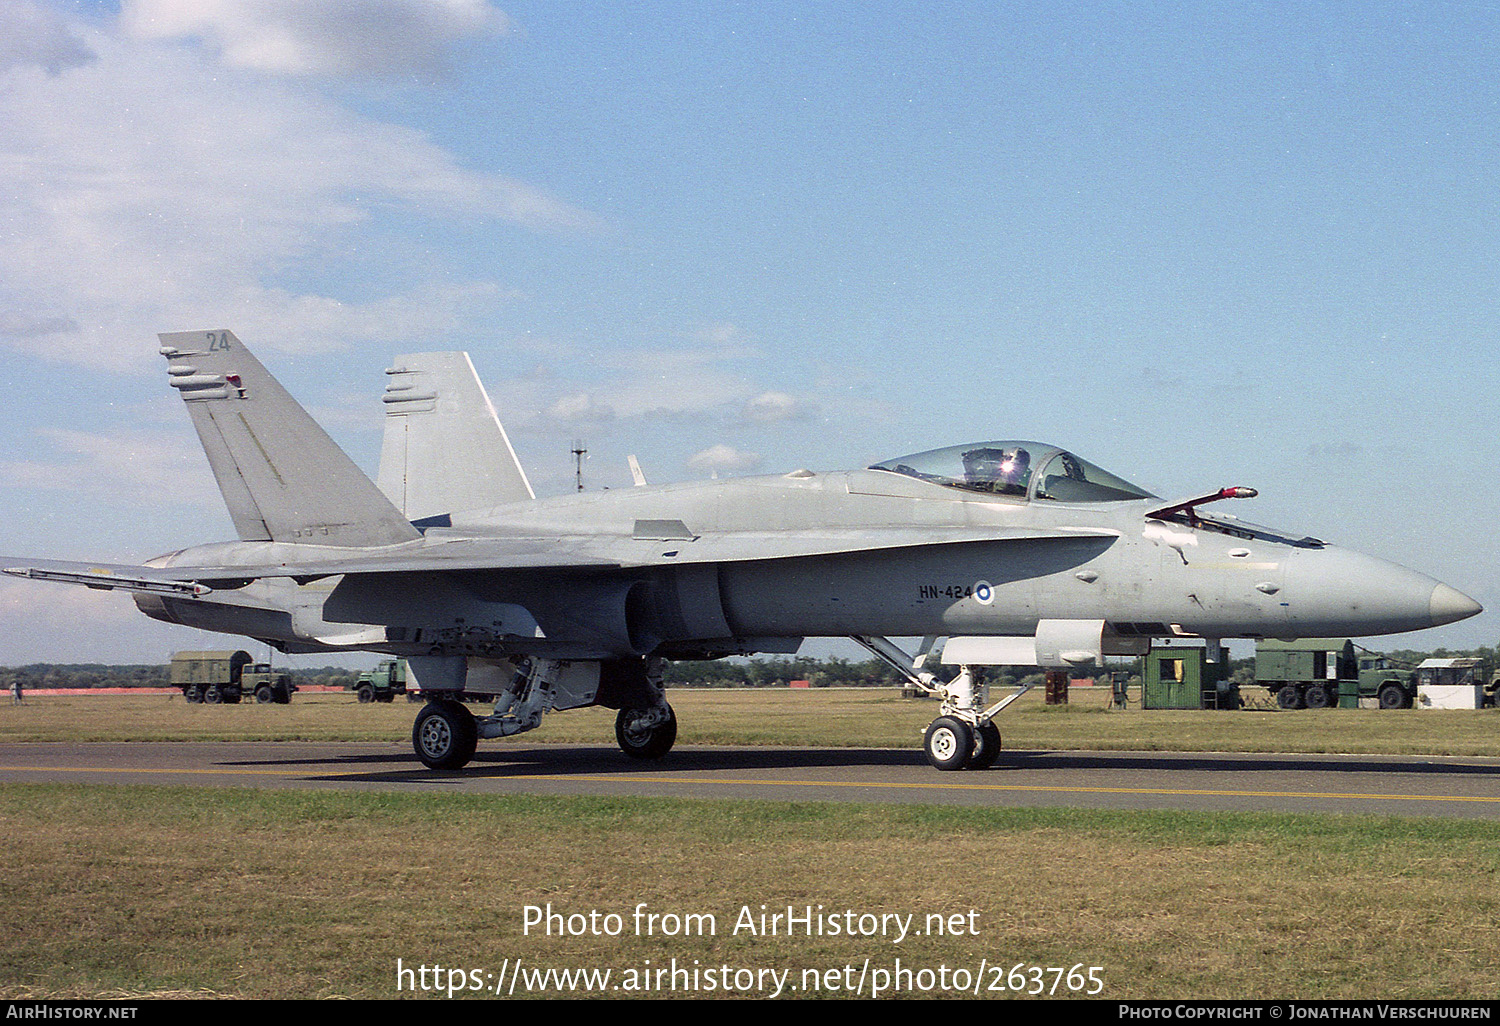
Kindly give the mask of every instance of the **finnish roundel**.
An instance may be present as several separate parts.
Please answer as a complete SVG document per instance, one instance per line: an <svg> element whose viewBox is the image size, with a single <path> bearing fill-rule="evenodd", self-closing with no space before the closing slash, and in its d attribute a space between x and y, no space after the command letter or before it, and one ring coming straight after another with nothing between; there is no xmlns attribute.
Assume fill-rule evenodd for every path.
<svg viewBox="0 0 1500 1026"><path fill-rule="evenodd" d="M992 587L989 582L981 580L975 583L973 595L976 601L983 605L988 605L992 603L994 596Z"/></svg>

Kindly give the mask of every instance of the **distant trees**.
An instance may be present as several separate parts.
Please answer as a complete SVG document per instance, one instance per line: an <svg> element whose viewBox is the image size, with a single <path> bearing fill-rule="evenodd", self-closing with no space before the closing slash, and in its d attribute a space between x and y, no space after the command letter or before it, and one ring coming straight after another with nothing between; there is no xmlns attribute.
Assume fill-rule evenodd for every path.
<svg viewBox="0 0 1500 1026"><path fill-rule="evenodd" d="M0 681L7 690L14 679L19 679L23 690L48 689L138 688L170 686L169 668L166 664L150 665L61 664L37 663L19 667L0 667ZM353 684L359 671L330 666L320 668L277 668L282 672L290 673L296 685L326 685L341 687Z"/></svg>
<svg viewBox="0 0 1500 1026"><path fill-rule="evenodd" d="M824 660L800 657L787 659L770 659L687 661L669 663L664 676L667 686L719 687L786 687L791 680L807 680L812 687L856 686L901 686L905 681L894 669L877 659L855 662L837 657Z"/></svg>
<svg viewBox="0 0 1500 1026"><path fill-rule="evenodd" d="M167 666L133 665L114 666L103 664L59 664L37 663L20 667L0 669L0 675L8 689L13 680L19 679L24 689L127 687L163 687L169 684Z"/></svg>
<svg viewBox="0 0 1500 1026"><path fill-rule="evenodd" d="M794 657L669 662L664 676L668 686L717 687L786 687L791 680L807 680L812 687L901 687L905 682L900 674L877 658L856 662L836 656L826 659ZM134 687L164 687L169 685L167 665L36 664L19 667L0 667L0 683L8 689L13 679L19 678L24 689ZM277 668L290 674L298 686L352 687L360 671L333 666L314 668ZM1484 646L1467 650L1436 649L1432 652L1401 650L1384 653L1396 662L1413 666L1427 658L1478 657L1500 668L1500 647ZM986 669L990 686L1007 687L1022 683L1040 684L1042 674L1030 667L995 667ZM1232 679L1242 682L1254 681L1254 659L1231 660ZM1140 669L1139 659L1109 663L1103 672L1124 671L1138 677ZM929 668L944 680L955 675L957 667L934 664Z"/></svg>

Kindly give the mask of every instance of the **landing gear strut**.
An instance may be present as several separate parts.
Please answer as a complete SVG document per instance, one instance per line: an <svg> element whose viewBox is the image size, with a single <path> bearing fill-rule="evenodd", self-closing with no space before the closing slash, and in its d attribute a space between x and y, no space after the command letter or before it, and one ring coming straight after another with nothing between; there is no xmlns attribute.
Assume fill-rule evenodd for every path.
<svg viewBox="0 0 1500 1026"><path fill-rule="evenodd" d="M408 685L429 698L416 718L411 735L416 756L430 769L457 770L474 758L478 740L513 736L539 727L545 712L596 705L619 709L615 735L622 751L632 759L659 760L675 745L678 720L666 700L662 677L664 659L599 661L526 658L470 660L462 656L415 656L408 659ZM494 711L477 719L459 699L464 695L495 695Z"/></svg>
<svg viewBox="0 0 1500 1026"><path fill-rule="evenodd" d="M939 770L988 769L995 763L1002 749L1001 733L991 718L1022 692L1018 693L986 710L987 684L969 666L963 665L954 681L936 688L942 698L941 715L930 725L924 737L924 746L929 762Z"/></svg>

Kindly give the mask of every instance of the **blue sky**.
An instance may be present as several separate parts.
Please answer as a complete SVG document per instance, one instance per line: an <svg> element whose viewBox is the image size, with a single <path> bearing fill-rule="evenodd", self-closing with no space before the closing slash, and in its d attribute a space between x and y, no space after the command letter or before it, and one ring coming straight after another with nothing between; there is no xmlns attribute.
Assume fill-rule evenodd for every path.
<svg viewBox="0 0 1500 1026"><path fill-rule="evenodd" d="M132 0L116 4L13 0L0 9L0 440L0 553L132 561L233 532L156 348L156 331L232 327L369 471L378 459L382 370L401 351L469 349L540 493L570 488L574 439L588 446L587 485L626 486L634 452L653 481L853 466L968 439L1045 438L1166 496L1243 483L1262 492L1240 514L1403 562L1500 607L1500 549L1490 525L1499 446L1488 409L1500 379L1496 266L1500 266L1500 10L1474 4L487 3L482 0L380 0L328 5L279 0ZM150 661L206 638L147 622L120 598L14 582L0 585L0 661ZM1495 644L1490 614L1389 645Z"/></svg>

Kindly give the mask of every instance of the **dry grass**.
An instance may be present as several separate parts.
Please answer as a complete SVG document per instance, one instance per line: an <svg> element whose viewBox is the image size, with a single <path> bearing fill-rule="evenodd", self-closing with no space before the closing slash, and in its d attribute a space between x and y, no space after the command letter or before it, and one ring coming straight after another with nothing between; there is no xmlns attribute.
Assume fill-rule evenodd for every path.
<svg viewBox="0 0 1500 1026"><path fill-rule="evenodd" d="M1235 712L1107 709L1105 692L1079 689L1066 707L1046 707L1039 693L1028 694L998 717L1008 749L1044 749L1272 752L1500 756L1500 711L1246 710ZM406 702L359 705L350 694L297 695L290 705L189 706L180 696L48 696L32 692L21 707L0 704L0 740L406 740L417 708ZM934 702L900 698L895 691L880 689L816 689L704 690L676 689L669 693L680 722L679 743L871 747L915 747L936 712ZM614 712L595 708L553 714L528 742L612 742Z"/></svg>
<svg viewBox="0 0 1500 1026"><path fill-rule="evenodd" d="M1500 988L1500 828L1488 822L1312 816L973 809L817 804L30 785L0 787L0 823L9 871L0 908L0 998L201 996L382 998L397 996L396 964L497 972L516 957L537 968L635 970L668 965L790 970L877 967L1065 966L1102 966L1106 998L1488 998ZM1002 715L1007 747L1499 754L1500 714L1333 710L1318 712L1106 712L1099 695L1078 692L1067 709L1047 709L1032 695ZM291 706L188 707L180 698L29 698L23 707L0 706L0 739L406 739L415 708L407 704L361 706L345 695L298 696ZM677 691L682 743L914 746L934 707L878 691ZM913 914L978 912L978 937L914 937L897 946L874 938L731 936L737 910L767 905ZM716 915L716 937L523 937L522 907L549 903L564 913L654 911ZM548 718L536 741L602 741L613 734L608 710L582 710Z"/></svg>
<svg viewBox="0 0 1500 1026"><path fill-rule="evenodd" d="M908 966L1102 965L1106 998L1494 998L1500 953L1500 848L1493 825L1375 818L949 809L773 803L397 795L37 785L0 790L0 820L13 870L0 911L0 998L189 995L382 998L396 996L396 963L496 971L518 956L534 967L627 969L670 964L790 969L794 985L804 969ZM877 938L732 936L737 911L762 905L913 914L977 912L978 937L910 937L899 946ZM522 936L523 907L549 903L563 913L617 912L627 925L620 938ZM640 901L653 911L714 914L715 937L632 937L630 911Z"/></svg>

